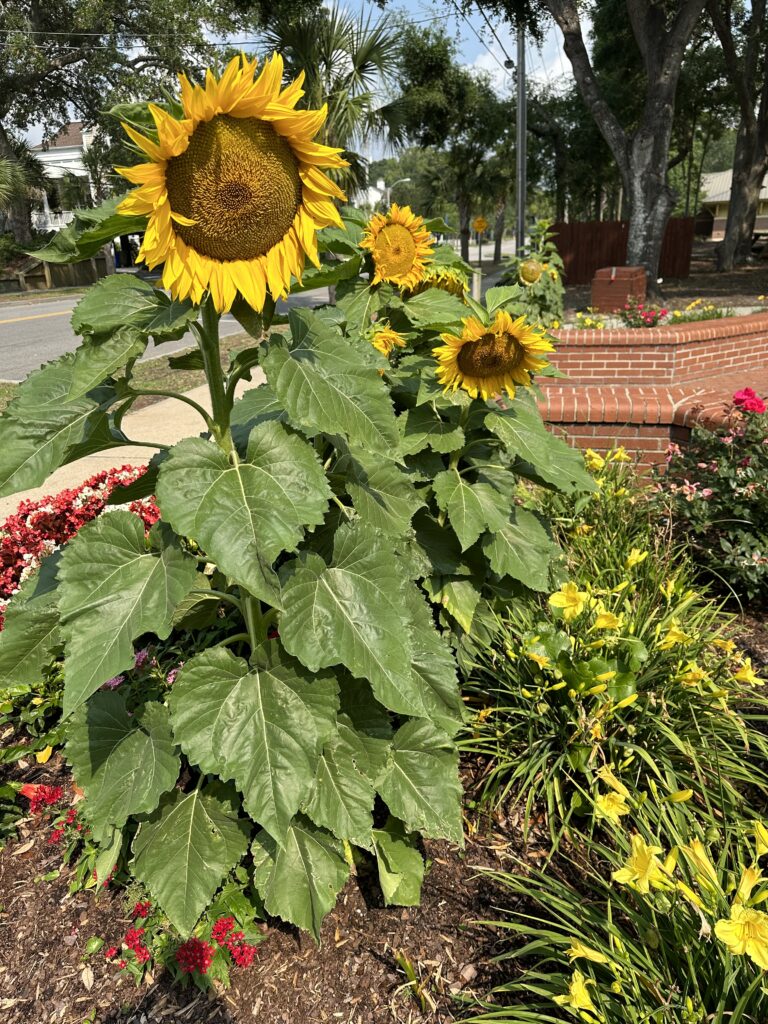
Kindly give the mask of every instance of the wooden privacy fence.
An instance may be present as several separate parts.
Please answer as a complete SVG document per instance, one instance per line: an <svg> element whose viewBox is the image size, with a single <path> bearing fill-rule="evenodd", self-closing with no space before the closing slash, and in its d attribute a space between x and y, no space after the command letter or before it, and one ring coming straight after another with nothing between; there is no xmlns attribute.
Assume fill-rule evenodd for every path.
<svg viewBox="0 0 768 1024"><path fill-rule="evenodd" d="M596 221L592 222L556 222L550 227L556 236L554 240L564 263L565 280L568 285L590 284L597 268L626 265L626 251L628 232L628 221ZM684 278L689 275L691 255L694 233L694 218L672 218L668 221L661 252L659 275L664 278Z"/></svg>

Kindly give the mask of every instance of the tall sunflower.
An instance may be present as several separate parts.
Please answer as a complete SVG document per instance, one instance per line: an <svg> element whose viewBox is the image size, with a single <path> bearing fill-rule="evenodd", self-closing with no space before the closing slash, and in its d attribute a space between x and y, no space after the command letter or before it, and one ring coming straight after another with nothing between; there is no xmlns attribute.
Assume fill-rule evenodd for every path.
<svg viewBox="0 0 768 1024"><path fill-rule="evenodd" d="M155 143L124 123L124 129L151 162L115 169L139 188L128 194L117 209L124 215L149 215L148 225L139 256L151 268L164 263L162 282L175 298L187 298L198 304L208 289L219 312L229 310L238 291L255 310L263 310L267 289L274 299L287 294L292 275L301 278L306 256L319 267L315 232L325 226L342 224L332 198L345 198L341 191L319 168L345 167L340 151L311 141L326 119L326 109L295 111L302 94L303 75L282 89L283 60L275 53L255 78L256 62L241 56L232 59L218 80L209 69L204 86L194 85L183 75L179 77L184 118L178 119L150 103L158 138Z"/></svg>
<svg viewBox="0 0 768 1024"><path fill-rule="evenodd" d="M548 363L543 354L554 350L541 328L527 323L524 316L514 319L505 310L499 310L489 327L473 316L463 320L464 327L461 336L445 333L440 336L445 344L432 350L440 365L437 370L438 380L448 390L465 389L473 399L480 395L485 401L506 391L509 397L514 397L516 384L525 386L531 383L530 373L542 370Z"/></svg>
<svg viewBox="0 0 768 1024"><path fill-rule="evenodd" d="M368 223L367 230L360 245L371 252L375 269L372 285L385 281L405 288L412 288L423 279L426 263L433 251L431 235L424 225L423 218L413 214L409 206L401 207L393 203L388 213L374 215Z"/></svg>

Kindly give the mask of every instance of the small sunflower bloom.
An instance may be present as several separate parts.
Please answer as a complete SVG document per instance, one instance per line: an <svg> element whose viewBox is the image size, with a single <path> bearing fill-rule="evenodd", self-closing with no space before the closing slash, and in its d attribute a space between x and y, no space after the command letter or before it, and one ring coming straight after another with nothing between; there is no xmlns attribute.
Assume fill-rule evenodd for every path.
<svg viewBox="0 0 768 1024"><path fill-rule="evenodd" d="M586 1021L603 1021L604 1017L598 1012L589 994L588 986L596 984L592 979L588 979L578 970L574 970L570 984L568 993L552 997L556 1004L579 1011L579 1015Z"/></svg>
<svg viewBox="0 0 768 1024"><path fill-rule="evenodd" d="M443 267L427 264L424 269L422 280L408 290L408 298L432 288L436 288L454 295L463 300L468 292L468 277L457 267Z"/></svg>
<svg viewBox="0 0 768 1024"><path fill-rule="evenodd" d="M465 318L461 336L449 333L441 334L443 345L431 350L439 364L436 376L445 389L455 391L460 387L472 397L487 400L506 392L510 398L514 398L516 385L527 386L531 385L531 374L539 371L548 365L545 354L553 350L542 329L527 322L524 316L514 319L504 310L498 310L491 325L486 325L474 317Z"/></svg>
<svg viewBox="0 0 768 1024"><path fill-rule="evenodd" d="M522 262L519 269L519 277L522 284L531 285L538 282L544 272L544 268L538 260L533 259L529 259Z"/></svg>
<svg viewBox="0 0 768 1024"><path fill-rule="evenodd" d="M631 853L624 866L611 874L614 880L644 894L648 894L652 888L668 888L669 880L657 855L663 852L662 848L646 844L645 840L638 834L633 834L631 842Z"/></svg>
<svg viewBox="0 0 768 1024"><path fill-rule="evenodd" d="M371 253L375 271L371 283L375 285L385 281L410 290L423 280L427 263L433 253L432 236L424 225L423 218L414 214L409 206L401 207L394 203L386 214L374 214L359 245Z"/></svg>
<svg viewBox="0 0 768 1024"><path fill-rule="evenodd" d="M585 591L580 591L577 584L569 582L562 585L559 591L550 595L548 602L554 608L561 610L563 620L568 623L578 617L587 605L590 597L589 593Z"/></svg>
<svg viewBox="0 0 768 1024"><path fill-rule="evenodd" d="M403 348L406 344L405 338L387 325L383 325L373 329L370 341L374 348L387 358L395 348Z"/></svg>
<svg viewBox="0 0 768 1024"><path fill-rule="evenodd" d="M631 808L627 803L625 798L619 794L614 792L609 792L605 794L600 794L595 797L595 816L598 820L603 819L611 821L615 826L621 826L621 817L631 813Z"/></svg>
<svg viewBox="0 0 768 1024"><path fill-rule="evenodd" d="M257 312L263 309L268 291L274 299L287 295L292 275L300 280L306 256L319 267L316 234L321 227L342 224L333 200L345 195L320 169L347 166L339 150L312 141L326 119L328 109L296 111L304 75L282 89L283 61L278 54L267 60L260 75L255 77L257 61L241 55L232 59L219 79L208 70L204 86L194 85L183 75L179 76L183 117L177 118L154 104L148 105L156 126L157 140L144 136L129 125L122 127L151 162L115 169L137 187L118 205L119 214L149 216L139 256L150 268L163 264L162 282L174 298L200 303L208 290L219 313L230 309L238 292Z"/></svg>
<svg viewBox="0 0 768 1024"><path fill-rule="evenodd" d="M726 945L733 955L747 955L761 970L768 970L768 914L739 904L733 904L729 919L721 919L716 922L714 931L717 938Z"/></svg>

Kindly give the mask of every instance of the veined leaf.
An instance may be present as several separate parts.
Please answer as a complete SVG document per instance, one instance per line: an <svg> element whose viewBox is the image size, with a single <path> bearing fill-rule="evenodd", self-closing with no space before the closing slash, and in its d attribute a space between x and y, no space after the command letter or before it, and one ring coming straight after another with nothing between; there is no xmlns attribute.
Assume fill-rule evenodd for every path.
<svg viewBox="0 0 768 1024"><path fill-rule="evenodd" d="M177 789L163 799L159 808L140 827L133 841L133 867L138 878L144 882L171 922L183 935L188 936L222 880L239 861L248 847L249 824L239 816L237 803L232 789L217 782L185 794Z"/></svg>
<svg viewBox="0 0 768 1024"><path fill-rule="evenodd" d="M498 310L504 308L513 302L521 300L523 291L522 286L518 285L489 288L485 296L485 302L488 309L488 313L492 315Z"/></svg>
<svg viewBox="0 0 768 1024"><path fill-rule="evenodd" d="M422 699L431 719L449 734L455 733L463 720L463 703L461 699L455 661L447 642L438 632L434 625L431 610L416 584L409 584L406 590L406 606L411 617L410 633L413 650L413 671L423 682Z"/></svg>
<svg viewBox="0 0 768 1024"><path fill-rule="evenodd" d="M132 327L146 336L153 336L157 342L183 336L198 316L198 309L188 300L181 301L170 299L166 294L135 275L112 275L91 286L74 309L71 321L73 330L78 334L106 335L125 327Z"/></svg>
<svg viewBox="0 0 768 1024"><path fill-rule="evenodd" d="M421 687L410 669L412 652L408 637L408 617L403 608L405 573L388 545L384 545L376 533L360 524L339 527L335 536L333 561L329 566L318 554L310 553L288 566L286 572L293 570L283 587L284 610L280 618L280 636L287 650L313 671L336 664L343 664L356 676L368 679L378 700L391 710L408 715L425 714Z"/></svg>
<svg viewBox="0 0 768 1024"><path fill-rule="evenodd" d="M28 376L0 419L0 497L43 484L52 472L65 462L69 449L86 439L92 427L99 404L113 393L108 389L101 389L73 401L68 400L73 378L75 355L68 353Z"/></svg>
<svg viewBox="0 0 768 1024"><path fill-rule="evenodd" d="M107 680L132 666L134 658L133 640L145 632L152 632L162 639L169 635L175 608L195 584L196 560L184 552L167 527L154 527L151 536L157 547L151 548L146 544L142 519L128 512L114 511L85 525L64 550L59 571L60 587L59 609L66 648L65 684L63 714L68 716Z"/></svg>
<svg viewBox="0 0 768 1024"><path fill-rule="evenodd" d="M391 456L396 451L399 439L395 417L387 389L374 364L377 353L370 347L370 353L359 343L357 349L321 317L313 316L311 311L294 309L289 313L293 338L290 344L283 338L272 337L263 364L269 384L288 413L293 424L312 433L322 432L344 435L352 444Z"/></svg>
<svg viewBox="0 0 768 1024"><path fill-rule="evenodd" d="M409 410L398 418L402 438L401 451L405 454L415 454L427 448L440 453L447 453L461 448L465 442L464 431L454 422L444 420L432 405L423 404Z"/></svg>
<svg viewBox="0 0 768 1024"><path fill-rule="evenodd" d="M378 791L392 813L403 821L408 831L418 831L426 837L448 839L463 846L461 806L462 791L458 776L458 753L452 741L429 721L415 719L405 723L395 734L389 753L387 763L377 785Z"/></svg>
<svg viewBox="0 0 768 1024"><path fill-rule="evenodd" d="M490 412L485 419L485 424L502 442L509 453L518 457L523 465L514 467L522 475L529 475L524 465L529 464L535 476L547 484L568 493L579 491L593 491L596 485L585 468L582 455L546 429L535 405L517 399L510 408L503 412Z"/></svg>
<svg viewBox="0 0 768 1024"><path fill-rule="evenodd" d="M303 810L316 825L326 828L339 838L344 839L366 848L371 847L372 812L374 800L374 787L370 777L370 766L365 743L355 730L351 720L342 715L338 720L336 732L327 739L317 766L311 792Z"/></svg>
<svg viewBox="0 0 768 1024"><path fill-rule="evenodd" d="M463 551L472 546L486 529L493 531L502 528L508 516L508 507L503 497L489 485L485 483L468 484L455 468L439 474L435 479L433 485L435 497L439 507L447 512L450 522L458 537Z"/></svg>
<svg viewBox="0 0 768 1024"><path fill-rule="evenodd" d="M539 520L533 513L521 508L514 508L507 523L501 528L483 538L483 548L494 572L501 576L509 575L535 590L544 591L549 588L549 566L553 553L558 549Z"/></svg>
<svg viewBox="0 0 768 1024"><path fill-rule="evenodd" d="M421 887L424 875L424 861L415 844L415 837L407 833L402 822L390 815L383 829L374 830L373 835L380 883L385 905L418 906L421 898Z"/></svg>
<svg viewBox="0 0 768 1024"><path fill-rule="evenodd" d="M282 844L291 820L309 793L323 743L333 730L335 715L329 721L312 702L318 694L334 709L338 706L337 687L331 676L313 677L275 645L271 661L259 657L251 666L222 647L214 647L196 656L185 665L170 694L174 735L189 759L207 773L215 773L226 779L232 779L243 794L246 812Z"/></svg>
<svg viewBox="0 0 768 1024"><path fill-rule="evenodd" d="M435 575L425 579L422 584L432 600L442 605L459 624L465 632L470 632L475 611L480 600L480 593L478 588L471 578L446 575Z"/></svg>
<svg viewBox="0 0 768 1024"><path fill-rule="evenodd" d="M303 537L305 527L322 523L331 492L320 461L310 445L278 422L262 422L251 431L245 461L231 462L224 451L214 443L191 437L174 446L160 468L156 496L163 515L179 534L193 537L222 571L255 595L272 603L272 594L264 590L264 575L270 573L269 566L283 551L294 551Z"/></svg>
<svg viewBox="0 0 768 1024"><path fill-rule="evenodd" d="M348 260L331 260L327 262L323 262L319 268L308 266L302 274L301 282L295 280L290 289L291 294L302 292L312 289L334 285L341 281L357 277L363 258L359 255L354 255Z"/></svg>
<svg viewBox="0 0 768 1024"><path fill-rule="evenodd" d="M430 288L409 299L402 308L405 314L418 329L445 330L455 326L460 328L462 319L468 316L469 312L464 302L459 298L441 289L435 288Z"/></svg>
<svg viewBox="0 0 768 1024"><path fill-rule="evenodd" d="M245 392L241 398L234 402L231 415L231 425L233 437L240 451L245 451L250 433L254 428L262 423L272 421L285 422L287 418L286 411L268 384L262 384Z"/></svg>
<svg viewBox="0 0 768 1024"><path fill-rule="evenodd" d="M134 715L128 714L123 697L117 692L99 692L77 710L70 724L66 752L78 784L86 792L85 815L99 830L107 825L122 826L131 815L150 813L156 808L161 796L175 785L181 767L170 727L168 709L156 702L147 703Z"/></svg>
<svg viewBox="0 0 768 1024"><path fill-rule="evenodd" d="M39 571L30 579L26 581L7 606L3 629L0 633L0 681L6 685L38 683L40 679L43 667L50 661L51 653L60 642L58 599L56 588L56 574L61 552L56 552L44 560Z"/></svg>
<svg viewBox="0 0 768 1024"><path fill-rule="evenodd" d="M340 710L352 723L358 738L365 748L367 756L367 764L363 767L372 783L376 780L385 762L393 732L390 714L374 697L369 683L365 680L354 679L345 673L340 680Z"/></svg>
<svg viewBox="0 0 768 1024"><path fill-rule="evenodd" d="M71 263L81 261L95 255L104 244L110 242L118 235L140 233L146 230L147 216L124 216L116 212L117 204L122 201L123 195L106 200L97 208L75 210L72 222L55 234L53 238L42 248L33 251L29 254L45 262L60 263Z"/></svg>
<svg viewBox="0 0 768 1024"><path fill-rule="evenodd" d="M147 336L129 326L117 330L111 335L101 340L86 339L75 352L68 400L72 401L86 394L123 366L131 359L139 357L143 354L147 344Z"/></svg>
<svg viewBox="0 0 768 1024"><path fill-rule="evenodd" d="M382 533L399 537L408 530L413 514L425 504L405 472L395 463L359 450L352 450L349 459L344 461L346 488L361 519Z"/></svg>
<svg viewBox="0 0 768 1024"><path fill-rule="evenodd" d="M349 867L344 858L341 843L325 830L317 827L302 816L296 816L281 847L265 832L260 832L253 841L254 882L268 912L311 932L319 943L322 920L335 904L336 896L349 876Z"/></svg>

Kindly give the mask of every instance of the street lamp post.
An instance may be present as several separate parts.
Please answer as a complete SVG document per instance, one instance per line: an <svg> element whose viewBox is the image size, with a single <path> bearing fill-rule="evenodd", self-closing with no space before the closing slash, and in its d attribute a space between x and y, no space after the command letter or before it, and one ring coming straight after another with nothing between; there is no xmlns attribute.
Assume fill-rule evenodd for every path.
<svg viewBox="0 0 768 1024"><path fill-rule="evenodd" d="M402 183L406 183L411 181L411 177L405 177L395 181L391 186L385 186L386 202L387 209L391 206L391 192L395 186Z"/></svg>

